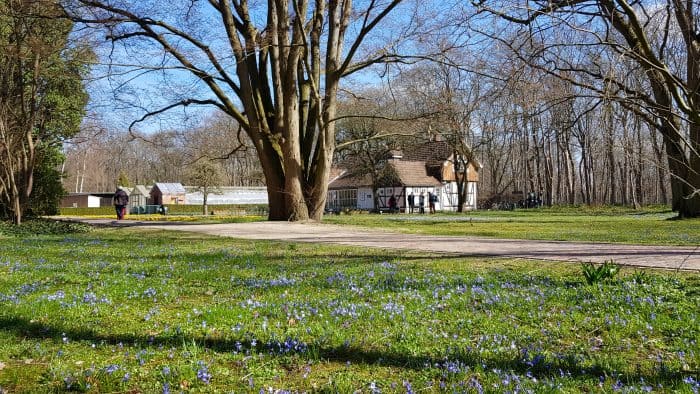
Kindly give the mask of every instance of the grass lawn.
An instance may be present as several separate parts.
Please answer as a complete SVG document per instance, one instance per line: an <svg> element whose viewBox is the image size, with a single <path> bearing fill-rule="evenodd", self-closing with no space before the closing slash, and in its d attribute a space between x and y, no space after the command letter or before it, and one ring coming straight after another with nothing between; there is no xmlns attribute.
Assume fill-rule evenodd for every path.
<svg viewBox="0 0 700 394"><path fill-rule="evenodd" d="M215 392L338 392L342 393L473 392L637 392L648 391L692 393L700 390L700 274L624 270L611 282L585 285L579 266L528 261L453 258L335 246L243 241L199 235L131 229L102 229L82 234L0 237L0 392L27 393L78 391L108 393Z"/></svg>
<svg viewBox="0 0 700 394"><path fill-rule="evenodd" d="M442 235L476 236L517 239L557 240L607 242L661 245L680 245L695 246L700 245L700 219L674 220L675 213L662 209L647 209L639 211L622 208L548 208L508 211L474 211L460 214L454 213L442 213L434 215L406 214L380 215L375 214L327 215L323 222L330 223L375 228L411 233Z"/></svg>

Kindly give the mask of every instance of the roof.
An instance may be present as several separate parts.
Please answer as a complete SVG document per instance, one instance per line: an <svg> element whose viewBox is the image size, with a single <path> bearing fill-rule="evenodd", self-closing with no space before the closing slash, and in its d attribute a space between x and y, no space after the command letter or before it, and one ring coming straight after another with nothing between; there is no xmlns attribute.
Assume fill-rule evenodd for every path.
<svg viewBox="0 0 700 394"><path fill-rule="evenodd" d="M413 186L424 187L439 186L441 184L435 177L428 175L425 162L421 161L415 161L401 160L399 161L389 161L388 165L392 167L400 182L404 186Z"/></svg>
<svg viewBox="0 0 700 394"><path fill-rule="evenodd" d="M328 188L331 189L342 189L364 187L372 187L372 182L371 175L367 173L363 174L356 175L349 172L342 172L340 176L338 176L330 182Z"/></svg>
<svg viewBox="0 0 700 394"><path fill-rule="evenodd" d="M449 159L453 155L453 150L446 141L430 141L423 144L417 145L404 151L403 160L412 161L422 161L431 164L437 162L441 163Z"/></svg>
<svg viewBox="0 0 700 394"><path fill-rule="evenodd" d="M403 186L426 187L438 186L442 184L438 180L427 173L425 162L419 161L393 160L387 162L386 170L381 174L379 183L381 187L403 185ZM367 173L359 174L354 174L347 172L330 182L329 189L342 189L364 187L372 187L372 182L371 175Z"/></svg>
<svg viewBox="0 0 700 394"><path fill-rule="evenodd" d="M151 188L143 185L136 185L131 192L131 195L141 195L148 196Z"/></svg>
<svg viewBox="0 0 700 394"><path fill-rule="evenodd" d="M155 183L151 191L152 192L157 189L163 194L185 194L186 192L185 188L179 183Z"/></svg>

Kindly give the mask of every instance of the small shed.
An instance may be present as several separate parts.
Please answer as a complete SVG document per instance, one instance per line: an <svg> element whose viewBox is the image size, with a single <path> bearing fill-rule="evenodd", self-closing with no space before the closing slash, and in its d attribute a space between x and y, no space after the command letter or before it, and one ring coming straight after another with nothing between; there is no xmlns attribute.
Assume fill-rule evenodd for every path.
<svg viewBox="0 0 700 394"><path fill-rule="evenodd" d="M151 187L143 185L136 185L131 191L129 203L131 209L138 207L143 207L149 204L150 194Z"/></svg>
<svg viewBox="0 0 700 394"><path fill-rule="evenodd" d="M153 205L180 204L185 204L186 191L181 183L155 183L151 189L149 194L150 196L150 201Z"/></svg>

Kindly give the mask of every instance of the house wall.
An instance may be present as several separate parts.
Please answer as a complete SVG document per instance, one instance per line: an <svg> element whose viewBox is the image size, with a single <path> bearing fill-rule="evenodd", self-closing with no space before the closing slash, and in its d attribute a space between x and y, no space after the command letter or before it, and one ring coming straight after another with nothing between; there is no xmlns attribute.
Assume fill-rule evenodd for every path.
<svg viewBox="0 0 700 394"><path fill-rule="evenodd" d="M379 198L379 208L388 208L388 203L389 199L393 194L397 201L397 207L399 210L403 209L407 205L403 187L387 187L385 188L380 188L377 190Z"/></svg>
<svg viewBox="0 0 700 394"><path fill-rule="evenodd" d="M429 208L428 195L429 192L434 193L438 196L438 201L436 204L436 211L457 211L457 187L456 182L449 182L442 186L432 187L400 187L378 188L379 209L388 208L388 199L393 193L397 200L397 204L400 211L404 212L408 212L408 195L413 192L415 196L415 201L416 213L418 212L419 204L419 197L422 192L425 198L424 206L427 213ZM368 187L358 188L358 189L329 190L327 202L327 208L332 209L356 208L362 210L375 210L372 189ZM476 209L477 193L477 182L468 182L467 187L467 200L465 206L466 210ZM357 195L356 207L351 206L352 204L347 199L340 199L341 194L347 196L348 191L353 193L356 191Z"/></svg>
<svg viewBox="0 0 700 394"><path fill-rule="evenodd" d="M100 207L100 197L91 195L69 195L62 199L60 206L63 208L95 208Z"/></svg>
<svg viewBox="0 0 700 394"><path fill-rule="evenodd" d="M371 210L375 208L374 205L372 189L368 187L362 187L358 188L357 195L357 208L364 210Z"/></svg>
<svg viewBox="0 0 700 394"><path fill-rule="evenodd" d="M439 210L448 211L456 211L458 203L457 186L456 182L451 182L444 185L443 188L442 194L439 195L441 208ZM465 203L465 209L469 210L476 209L477 205L477 182L467 182L467 200Z"/></svg>
<svg viewBox="0 0 700 394"><path fill-rule="evenodd" d="M151 193L151 199L154 205L183 204L185 203L185 194L163 194L162 195L160 191L156 191Z"/></svg>
<svg viewBox="0 0 700 394"><path fill-rule="evenodd" d="M403 206L408 206L408 195L414 192L415 199L415 203L416 213L418 212L419 206L419 198L421 193L425 194L424 195L424 207L427 213L429 208L428 193L434 193L438 195L438 201L436 204L436 210L442 210L443 202L442 195L444 195L444 188L440 187L412 187L405 187L405 194L402 199L405 205Z"/></svg>

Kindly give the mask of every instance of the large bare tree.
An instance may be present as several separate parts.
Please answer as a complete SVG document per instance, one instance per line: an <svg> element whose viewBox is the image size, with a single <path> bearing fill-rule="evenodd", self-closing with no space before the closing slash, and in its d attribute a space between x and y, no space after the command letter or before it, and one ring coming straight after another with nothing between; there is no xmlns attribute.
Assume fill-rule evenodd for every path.
<svg viewBox="0 0 700 394"><path fill-rule="evenodd" d="M698 21L700 14L700 4L695 1L670 0L660 1L596 0L520 0L514 1L480 0L472 2L478 9L477 15L489 15L488 23L475 22L471 25L488 36L509 47L525 62L536 69L562 79L580 88L597 94L603 102L615 101L656 128L663 138L671 179L672 207L682 217L700 217L700 39ZM640 84L632 75L644 75L644 82ZM620 73L620 65L628 67ZM492 23L495 16L500 23Z"/></svg>
<svg viewBox="0 0 700 394"><path fill-rule="evenodd" d="M402 39L411 34L416 18L415 9L408 6L409 0L264 0L152 1L68 0L65 7L75 19L86 26L106 29L108 38L117 48L120 44L134 55L133 64L145 73L149 70L190 76L205 90L187 90L187 82L174 92L175 99L158 107L149 107L143 119L177 108L193 105L214 106L234 119L250 137L262 166L268 191L271 220L293 220L320 219L324 210L329 172L335 146L335 124L337 100L341 79L380 62L399 61L395 51ZM378 26L387 23L391 14L396 14L396 30L378 32ZM406 3L402 13L395 13Z"/></svg>

